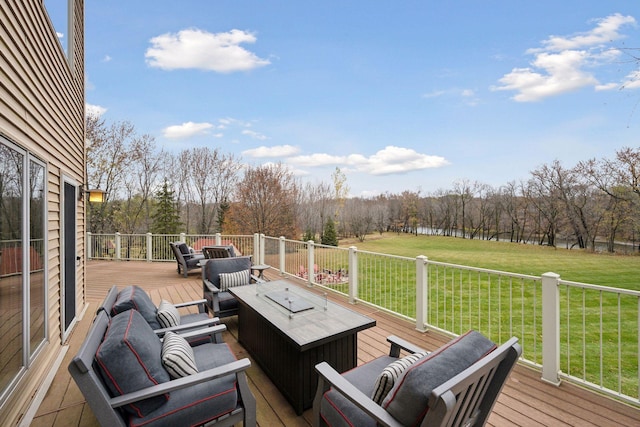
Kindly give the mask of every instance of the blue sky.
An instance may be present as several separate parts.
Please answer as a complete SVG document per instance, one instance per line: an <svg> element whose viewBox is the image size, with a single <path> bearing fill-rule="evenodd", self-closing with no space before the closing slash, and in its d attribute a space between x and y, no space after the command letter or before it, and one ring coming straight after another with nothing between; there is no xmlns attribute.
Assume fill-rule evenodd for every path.
<svg viewBox="0 0 640 427"><path fill-rule="evenodd" d="M636 147L640 131L640 80L632 55L640 56L640 4L640 2L608 0L518 1L279 1L209 0L155 1L86 0L86 69L88 110L100 112L108 122L130 120L140 134L154 135L158 147L171 152L198 146L218 147L252 165L281 161L304 180L329 182L336 167L345 173L352 196L369 196L385 192L420 191L425 195L452 188L457 180L477 181L496 187L530 177L531 170L559 159L566 168L591 158L611 158L620 147Z"/></svg>

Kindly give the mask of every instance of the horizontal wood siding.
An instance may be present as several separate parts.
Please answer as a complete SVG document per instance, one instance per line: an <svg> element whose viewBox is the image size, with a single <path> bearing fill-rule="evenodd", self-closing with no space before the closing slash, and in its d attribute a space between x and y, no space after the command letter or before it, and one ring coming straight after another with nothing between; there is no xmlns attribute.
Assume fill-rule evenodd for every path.
<svg viewBox="0 0 640 427"><path fill-rule="evenodd" d="M49 18L43 0L0 1L0 134L44 161L47 169L47 244L48 334L49 342L19 382L10 396L0 403L0 417L5 425L14 425L23 416L35 392L61 350L60 294L61 272L60 246L61 242L61 176L66 176L81 184L85 182L84 117L85 106L84 87L84 0L73 0L70 4L73 9L73 34L65 34L66 37L73 37L71 61L68 60ZM81 255L84 250L84 202L78 202L77 209L79 226L77 232L78 250ZM80 267L77 274L78 313L84 304L84 268Z"/></svg>

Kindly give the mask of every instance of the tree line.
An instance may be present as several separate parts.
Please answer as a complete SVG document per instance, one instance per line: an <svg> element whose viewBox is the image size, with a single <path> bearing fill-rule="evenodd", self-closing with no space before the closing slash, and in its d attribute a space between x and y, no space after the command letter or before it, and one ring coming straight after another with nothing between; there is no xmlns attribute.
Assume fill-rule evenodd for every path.
<svg viewBox="0 0 640 427"><path fill-rule="evenodd" d="M614 252L618 242L636 246L640 227L640 148L620 148L612 159L590 159L567 168L558 160L531 170L528 179L509 182L499 187L465 179L453 182L451 187L427 194L408 190L366 198L350 197L346 177L337 167L330 182L303 183L283 164L251 165L217 147L186 148L175 155L158 148L152 135L139 135L130 122L108 123L98 116L88 116L87 121L87 185L105 190L105 203L88 205L88 230L97 233L168 233L185 232L189 234L246 234L255 232L297 239L334 242L336 236L363 239L372 233L394 232L421 233L556 246L561 245L595 251L600 244L606 251Z"/></svg>

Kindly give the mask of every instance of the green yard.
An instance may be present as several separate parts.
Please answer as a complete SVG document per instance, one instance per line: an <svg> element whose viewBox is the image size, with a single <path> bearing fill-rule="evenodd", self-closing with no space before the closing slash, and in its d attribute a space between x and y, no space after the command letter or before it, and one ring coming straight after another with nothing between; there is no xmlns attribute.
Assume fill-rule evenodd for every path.
<svg viewBox="0 0 640 427"><path fill-rule="evenodd" d="M341 241L340 246L355 246L360 250L411 257L422 255L427 256L430 260L481 268L538 276L546 272L553 272L558 274L565 280L636 290L640 290L640 255L614 255L602 253L590 253L575 249L570 250L543 246L481 240L473 240L449 237L386 233L381 237L377 235L370 235L364 242L354 241Z"/></svg>

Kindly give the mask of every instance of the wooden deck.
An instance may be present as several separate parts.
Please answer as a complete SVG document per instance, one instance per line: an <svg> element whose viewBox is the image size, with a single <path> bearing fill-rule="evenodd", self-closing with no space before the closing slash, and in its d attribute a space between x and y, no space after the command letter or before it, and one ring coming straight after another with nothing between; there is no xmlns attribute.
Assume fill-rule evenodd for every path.
<svg viewBox="0 0 640 427"><path fill-rule="evenodd" d="M120 287L132 284L140 285L148 291L157 304L162 298L176 302L202 298L200 271L191 271L188 278L177 275L174 263L89 261L87 271L87 296L89 307L69 339L69 350L50 388L38 409L31 425L38 427L61 426L98 426L97 421L67 371L67 365L79 347L92 321L95 309L112 285ZM640 410L564 382L558 387L540 381L540 373L523 366L517 366L511 375L489 419L488 426L640 426ZM449 339L434 332L421 333L415 330L412 324L363 305L349 305L339 297L331 298L375 319L378 326L358 333L358 363L363 363L387 352L386 336L394 334L432 351ZM248 374L250 385L257 401L257 418L259 426L309 426L312 412L308 410L301 416L296 416L292 408L257 365L253 362ZM222 319L229 329L223 336L238 357L250 357L237 342L237 317ZM275 279L276 275L268 271L266 276Z"/></svg>

